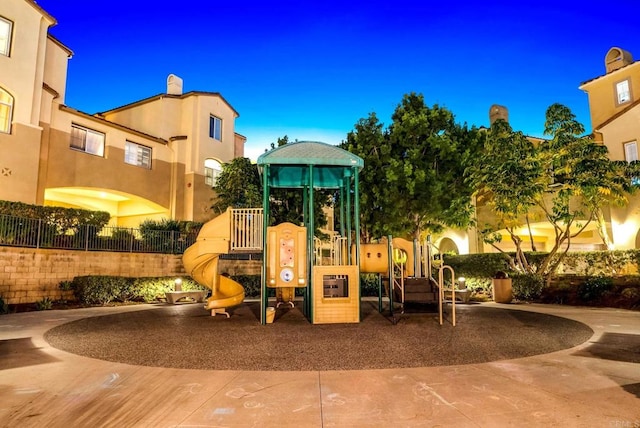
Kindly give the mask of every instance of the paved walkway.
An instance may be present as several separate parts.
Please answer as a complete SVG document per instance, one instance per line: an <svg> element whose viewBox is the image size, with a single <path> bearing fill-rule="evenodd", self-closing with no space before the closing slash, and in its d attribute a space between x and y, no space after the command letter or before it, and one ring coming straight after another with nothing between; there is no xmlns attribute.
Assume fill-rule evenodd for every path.
<svg viewBox="0 0 640 428"><path fill-rule="evenodd" d="M491 307L523 310L565 317L588 325L595 332L588 341L575 347L538 356L466 365L343 371L272 371L202 370L138 366L83 357L51 347L44 339L45 331L64 323L92 316L155 309L152 305L22 313L0 316L0 427L95 427L99 426L130 427L381 427L501 427L640 427L640 313L631 311L538 305L507 305L485 304Z"/></svg>

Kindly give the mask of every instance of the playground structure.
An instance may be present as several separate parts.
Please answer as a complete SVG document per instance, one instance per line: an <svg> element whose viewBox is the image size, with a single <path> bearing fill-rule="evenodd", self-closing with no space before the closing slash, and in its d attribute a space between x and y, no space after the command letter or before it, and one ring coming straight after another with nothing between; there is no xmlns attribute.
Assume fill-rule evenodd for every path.
<svg viewBox="0 0 640 428"><path fill-rule="evenodd" d="M375 244L359 244L359 213L358 174L363 165L362 159L337 147L317 142L300 142L285 145L264 154L258 160L258 166L262 168L264 209L230 209L204 225L195 243L184 252L183 261L186 271L198 282L210 288L212 292L205 306L214 315L221 313L229 316L225 309L240 304L244 299L244 289L240 284L218 273L218 261L221 254L240 252L263 252L261 299L261 324L267 324L267 317L269 288L275 288L276 308L282 305L294 305L295 289L302 289L302 312L313 324L334 323L356 323L360 321L360 273L379 274L379 311L383 311L382 278L386 278L390 312L393 317L394 299L403 305L408 302L437 303L442 324L446 293L450 293L452 313L451 323L455 325L456 283L453 270L447 266L439 266L437 280L432 276L431 245L428 241L422 244L392 237ZM339 230L332 236L328 248L314 236L313 201L315 189L334 189L338 195ZM289 223L269 226L270 188L293 188L302 190L304 202L304 224L300 226ZM445 287L446 273L450 273L450 287Z"/></svg>

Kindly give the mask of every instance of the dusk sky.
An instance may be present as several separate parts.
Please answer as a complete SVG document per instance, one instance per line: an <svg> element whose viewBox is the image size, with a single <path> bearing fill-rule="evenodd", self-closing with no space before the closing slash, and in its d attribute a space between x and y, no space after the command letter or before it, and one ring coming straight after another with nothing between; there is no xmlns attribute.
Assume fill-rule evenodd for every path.
<svg viewBox="0 0 640 428"><path fill-rule="evenodd" d="M247 137L246 155L254 159L280 137L288 134L290 140L316 140L338 145L359 120L374 111L386 126L405 92L422 92L428 105L438 104L452 110L458 122L487 127L489 107L493 104L508 106L512 128L533 136L542 136L545 109L556 102L569 106L590 133L587 95L578 89L579 83L604 74L604 55L614 46L630 51L636 60L640 59L640 31L637 18L640 7L638 0L564 2L560 1L506 1L460 2L395 0L390 2L366 1L202 1L184 0L180 2L134 1L38 0L39 4L59 22L50 33L75 53L69 64L66 104L87 113L101 112L166 91L166 77L173 72L184 80L184 91L217 91L240 113L235 131Z"/></svg>

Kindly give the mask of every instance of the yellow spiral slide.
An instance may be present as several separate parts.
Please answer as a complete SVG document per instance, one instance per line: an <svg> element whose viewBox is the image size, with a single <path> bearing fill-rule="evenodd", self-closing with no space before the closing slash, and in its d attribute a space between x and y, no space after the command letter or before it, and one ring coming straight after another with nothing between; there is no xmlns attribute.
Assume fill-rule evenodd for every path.
<svg viewBox="0 0 640 428"><path fill-rule="evenodd" d="M242 303L245 295L242 285L225 276L218 274L219 255L228 253L230 248L231 224L231 209L206 223L199 232L195 243L186 249L183 255L183 262L186 272L196 281L212 290L212 294L207 300L205 309L211 310L211 315L224 314L228 317L230 316L225 309Z"/></svg>

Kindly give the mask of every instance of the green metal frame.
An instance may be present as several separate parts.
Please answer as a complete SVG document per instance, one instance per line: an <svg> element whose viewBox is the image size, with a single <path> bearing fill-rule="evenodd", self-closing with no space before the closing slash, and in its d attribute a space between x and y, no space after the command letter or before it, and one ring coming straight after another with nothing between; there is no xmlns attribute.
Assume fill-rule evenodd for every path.
<svg viewBox="0 0 640 428"><path fill-rule="evenodd" d="M266 309L268 305L268 292L266 284L266 268L268 248L267 233L270 217L270 188L303 188L303 204L304 224L307 228L307 245L308 263L303 313L309 320L313 320L313 283L314 225L314 189L338 189L341 197L340 214L341 236L347 236L347 256L349 264L360 264L359 184L359 170L363 168L364 162L361 158L337 147L318 142L296 142L281 146L260 156L257 163L261 171L263 182L263 254L261 290L261 323L266 325ZM351 255L352 231L355 235L355 256ZM358 286L358 299L360 299L360 286ZM353 216L351 205L353 196Z"/></svg>

